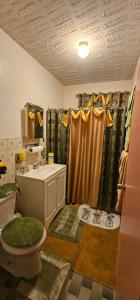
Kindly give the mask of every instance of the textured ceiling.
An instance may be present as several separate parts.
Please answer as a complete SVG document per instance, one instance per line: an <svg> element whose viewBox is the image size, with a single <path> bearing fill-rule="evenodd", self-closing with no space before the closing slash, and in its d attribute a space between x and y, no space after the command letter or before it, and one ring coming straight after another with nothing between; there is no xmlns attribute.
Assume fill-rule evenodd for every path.
<svg viewBox="0 0 140 300"><path fill-rule="evenodd" d="M140 53L140 0L48 0L0 0L0 27L6 32L35 58L48 70L66 85L92 82L116 80L127 79L131 79ZM87 58L83 60L77 56L76 48L79 41L84 39L88 39L90 47L90 54Z"/></svg>

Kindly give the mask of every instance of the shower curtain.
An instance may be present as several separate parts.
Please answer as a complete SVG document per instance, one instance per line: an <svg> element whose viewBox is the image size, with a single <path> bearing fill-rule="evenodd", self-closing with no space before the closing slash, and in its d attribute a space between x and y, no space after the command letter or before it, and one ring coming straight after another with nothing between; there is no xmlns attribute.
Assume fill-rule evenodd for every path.
<svg viewBox="0 0 140 300"><path fill-rule="evenodd" d="M113 119L112 126L107 127L105 122L104 133L104 137L102 155L101 172L100 181L100 185L98 201L97 207L101 209L105 210L109 212L115 209L117 198L117 186L119 175L119 160L121 152L124 146L125 132L126 109L127 107L129 92L120 93L122 92L115 93L111 93L105 94L102 93L89 95L85 94L81 95L82 94L78 95L79 100L78 107L91 107L89 106L97 107L106 107L111 114Z"/></svg>
<svg viewBox="0 0 140 300"><path fill-rule="evenodd" d="M62 164L66 164L67 166L68 160L68 155L69 135L69 110L59 109L48 109L46 113L46 156L48 157L48 152L53 152L54 154L54 162L57 163Z"/></svg>
<svg viewBox="0 0 140 300"><path fill-rule="evenodd" d="M94 109L96 110L86 110L88 111L81 110L71 112L70 134L69 155L68 182L68 203L83 203L87 202L93 207L97 206L100 179L101 161L103 141L104 130L104 126L106 113L104 109L100 110Z"/></svg>
<svg viewBox="0 0 140 300"><path fill-rule="evenodd" d="M55 163L66 164L68 172L67 173L68 192L67 203L79 203L88 202L91 206L110 211L115 209L117 197L117 185L119 174L119 158L124 146L126 113L129 92L118 92L105 94L101 93L97 94L93 93L92 95L82 94L78 95L79 101L79 107L82 108L77 110L49 109L46 116L46 144L47 152L54 152Z"/></svg>
<svg viewBox="0 0 140 300"><path fill-rule="evenodd" d="M102 157L102 166L100 182L100 187L98 203L98 207L109 212L115 209L116 202L117 198L117 185L119 177L119 160L122 149L123 149L125 133L125 125L126 113L126 109L123 109L117 108L115 109L110 109L112 116L113 122L113 126L109 128L105 127L104 136L103 150Z"/></svg>

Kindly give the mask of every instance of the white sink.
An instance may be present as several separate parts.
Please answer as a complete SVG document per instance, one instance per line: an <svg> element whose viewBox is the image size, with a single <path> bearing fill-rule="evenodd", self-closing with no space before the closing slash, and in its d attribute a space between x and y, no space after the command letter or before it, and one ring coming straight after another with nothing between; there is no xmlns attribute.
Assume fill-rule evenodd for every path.
<svg viewBox="0 0 140 300"><path fill-rule="evenodd" d="M19 175L17 176L22 176L30 178L32 178L40 180L44 180L53 175L57 172L66 167L65 165L55 164L50 165L39 166L39 168L35 169L31 169L30 171L25 174Z"/></svg>

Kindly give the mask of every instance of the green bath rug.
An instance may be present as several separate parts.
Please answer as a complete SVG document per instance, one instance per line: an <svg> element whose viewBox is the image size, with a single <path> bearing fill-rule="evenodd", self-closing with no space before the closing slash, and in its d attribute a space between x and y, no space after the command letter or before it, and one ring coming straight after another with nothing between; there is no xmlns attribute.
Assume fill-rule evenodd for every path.
<svg viewBox="0 0 140 300"><path fill-rule="evenodd" d="M53 254L47 250L42 250L41 252L42 268L40 274L38 274L35 278L31 280L26 281L28 280L21 279L19 283L16 288L16 292L26 298L16 298L20 300L24 299L35 300L39 299L46 300L61 300L64 289L65 286L69 277L69 275L71 268L71 264L63 259L63 258L57 256Z"/></svg>
<svg viewBox="0 0 140 300"><path fill-rule="evenodd" d="M76 243L79 243L81 238L82 233L84 224L77 216L77 208L66 205L60 212L56 217L50 226L50 227L48 230L48 235L56 237L60 239L61 239Z"/></svg>

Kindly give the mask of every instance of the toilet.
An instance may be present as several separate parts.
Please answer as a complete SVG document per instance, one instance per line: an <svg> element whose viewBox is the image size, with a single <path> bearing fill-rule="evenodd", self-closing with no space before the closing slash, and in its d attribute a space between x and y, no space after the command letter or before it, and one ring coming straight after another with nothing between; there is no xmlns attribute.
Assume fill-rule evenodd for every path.
<svg viewBox="0 0 140 300"><path fill-rule="evenodd" d="M13 193L4 198L0 198L0 239L1 243L0 248L0 266L12 273L17 277L22 277L26 279L30 279L36 276L40 272L41 268L40 250L45 240L46 236L46 231L42 223L37 219L28 217L18 218L14 215L15 204L16 200L16 193Z"/></svg>

